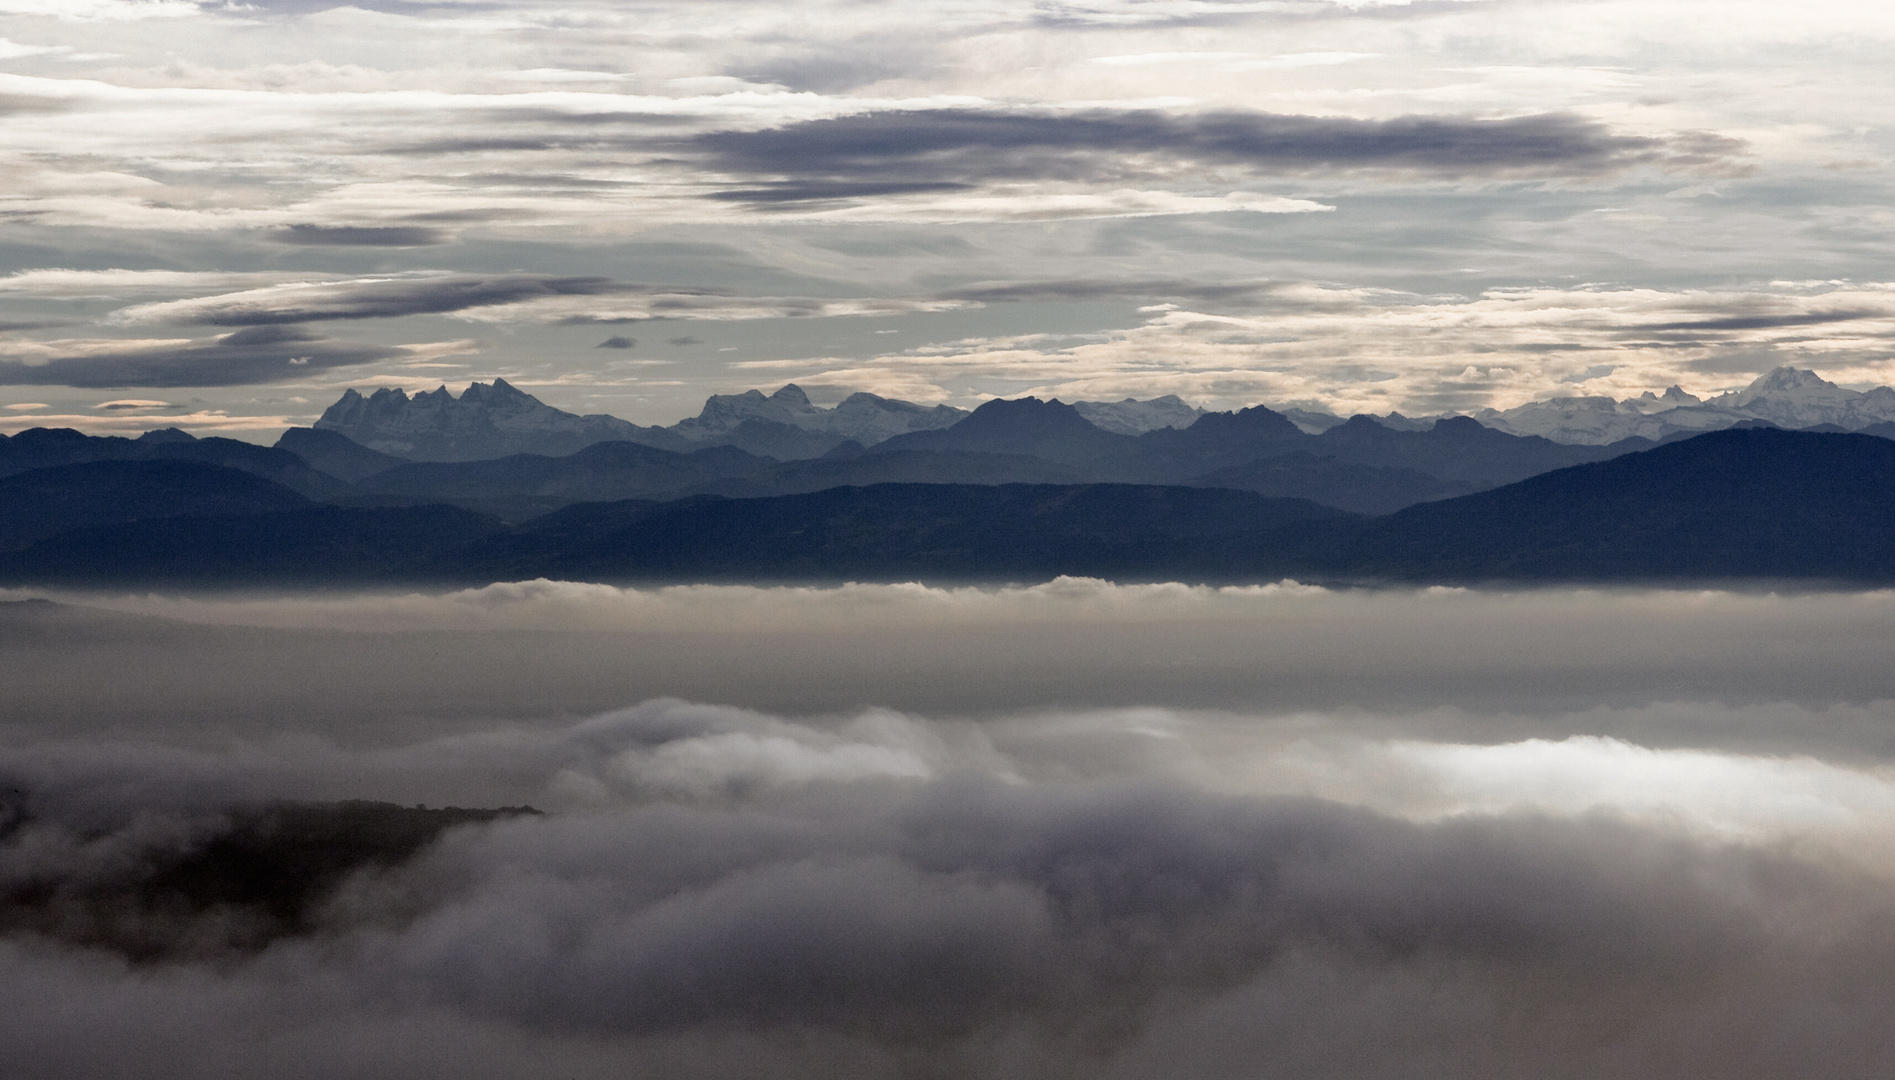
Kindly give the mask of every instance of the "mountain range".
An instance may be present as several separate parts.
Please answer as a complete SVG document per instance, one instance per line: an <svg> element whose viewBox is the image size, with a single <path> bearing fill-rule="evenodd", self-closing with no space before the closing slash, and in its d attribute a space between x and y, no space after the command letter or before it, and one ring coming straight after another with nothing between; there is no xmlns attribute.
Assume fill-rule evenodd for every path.
<svg viewBox="0 0 1895 1080"><path fill-rule="evenodd" d="M884 483L832 486L805 493L744 498L715 495L581 502L515 523L459 505L323 505L273 481L227 466L180 460L125 458L30 469L1 480L0 583L135 586L465 585L542 576L626 582L907 580L1022 581L1071 574L1130 580L1256 581L1285 577L1335 583L1637 582L1754 580L1885 584L1895 578L1895 440L1857 434L1796 432L1760 427L1723 431L1558 469L1488 490L1367 517L1301 499L1206 486L1100 483ZM698 452L740 456L733 447Z"/></svg>
<svg viewBox="0 0 1895 1080"><path fill-rule="evenodd" d="M1506 432L1472 418L1354 417L1329 423L1259 407L1208 413L1172 399L1079 405L1029 398L989 401L971 412L858 395L819 409L797 387L712 398L699 416L664 429L560 412L500 381L461 394L346 393L316 427L289 429L273 448L163 429L132 439L37 428L0 441L0 581L72 583L468 583L518 576L573 575L621 579L908 576L987 581L1065 573L1237 580L1284 573L1336 581L1597 580L1719 576L1882 580L1892 570L1883 547L1894 483L1895 423L1878 421L1846 434L1834 417L1862 418L1880 396L1841 390L1809 373L1780 369L1732 401L1692 404L1677 390L1649 415L1721 409L1726 428L1588 445ZM577 450L417 461L392 449L486 456L494 446L547 444ZM1800 432L1733 411L1738 407L1824 423ZM349 437L366 429L387 436L371 447Z"/></svg>
<svg viewBox="0 0 1895 1080"><path fill-rule="evenodd" d="M364 447L411 461L461 461L497 458L521 452L561 457L598 442L625 441L678 452L732 445L753 454L787 460L819 457L848 441L868 447L902 434L949 427L968 417L969 411L945 405L927 406L865 393L851 394L831 409L814 406L801 388L791 383L768 395L756 390L708 398L700 414L667 427L644 427L607 415L576 415L549 406L498 378L492 384L474 383L457 399L444 387L410 396L404 390L383 388L366 397L351 388L313 424L315 430L337 433ZM1188 426L1205 413L1172 395L1147 401L1077 402L1073 408L1102 430L1131 435L1160 428Z"/></svg>
<svg viewBox="0 0 1895 1080"><path fill-rule="evenodd" d="M623 441L683 453L715 446L733 446L755 455L785 461L820 458L851 442L867 448L901 436L950 428L969 416L966 410L855 393L829 409L813 405L802 389L790 383L767 395L758 390L709 397L698 415L668 426L641 426L610 416L568 414L497 378L492 384L474 383L457 399L445 387L411 396L398 389L381 389L366 397L350 389L315 422L314 429L343 435L355 444L405 461L481 461L521 453L561 458L598 442ZM1558 397L1503 410L1481 409L1471 419L1494 430L1569 445L1606 446L1638 438L1652 443L1759 421L1783 428L1857 431L1895 424L1895 391L1883 386L1860 392L1840 387L1811 371L1784 367L1768 372L1742 389L1704 400L1675 387L1622 401L1604 396ZM1072 402L1072 410L1094 428L1124 436L1189 428L1210 413L1172 396L1141 400ZM1305 408L1274 410L1303 434L1321 435L1350 419ZM1393 413L1369 418L1385 429L1423 432L1451 416L1412 418Z"/></svg>
<svg viewBox="0 0 1895 1080"><path fill-rule="evenodd" d="M1750 421L1763 421L1782 428L1856 431L1895 422L1895 389L1883 386L1858 393L1824 380L1812 371L1783 367L1764 374L1742 389L1703 400L1673 385L1662 396L1648 391L1636 398L1621 401L1602 396L1564 397L1530 403L1503 411L1483 410L1473 415L1482 423L1510 433L1539 435L1564 443L1605 444L1636 436L1658 441L1675 436L1722 429Z"/></svg>
<svg viewBox="0 0 1895 1080"><path fill-rule="evenodd" d="M783 460L725 442L668 449L630 440L597 441L567 455L521 454L459 461L413 461L357 443L330 427L290 428L271 449L168 430L131 440L34 428L0 444L0 475L91 460L203 460L273 479L318 502L365 507L447 503L517 522L575 503L638 498L662 501L702 494L764 497L880 483L1123 483L1228 488L1274 497L1304 498L1345 511L1378 515L1418 502L1478 491L1552 469L1652 447L1640 438L1608 446L1570 446L1501 432L1458 417L1413 430L1398 430L1370 417L1356 417L1311 436L1283 415L1263 407L1200 415L1187 428L1157 426L1136 435L1107 430L1086 419L1076 406L1030 398L990 401L946 427L918 428L865 445L854 439L837 442L820 457ZM508 387L506 415L532 415L546 406ZM774 422L747 415L726 425L727 432ZM761 401L807 401L781 391ZM705 411L731 421L730 410L720 405Z"/></svg>

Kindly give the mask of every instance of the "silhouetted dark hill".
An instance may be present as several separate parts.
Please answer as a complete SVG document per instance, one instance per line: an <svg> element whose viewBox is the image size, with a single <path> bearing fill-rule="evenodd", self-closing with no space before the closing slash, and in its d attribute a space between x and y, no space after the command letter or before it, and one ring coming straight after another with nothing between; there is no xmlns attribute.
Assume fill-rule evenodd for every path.
<svg viewBox="0 0 1895 1080"><path fill-rule="evenodd" d="M510 530L495 519L453 507L319 508L241 516L173 518L74 529L23 550L0 555L0 582L78 585L188 585L217 587L481 583L543 576L608 581L745 580L1040 580L1065 573L1136 579L1228 577L1253 571L1271 535L1348 516L1306 501L1225 490L1124 485L1006 485L884 484L762 499L698 497L660 504L637 500L574 506Z"/></svg>
<svg viewBox="0 0 1895 1080"><path fill-rule="evenodd" d="M547 576L611 580L1036 580L1064 573L1135 579L1468 582L1543 581L1895 580L1895 441L1867 435L1788 432L1766 427L1723 431L1541 475L1502 488L1415 506L1369 520L1308 502L1220 488L1152 485L888 483L827 487L834 480L906 469L924 476L1066 468L1034 458L916 450L893 454L844 452L818 462L770 463L728 447L681 456L630 444L599 444L573 459L517 458L476 464L404 465L370 480L404 474L413 487L390 482L384 498L432 496L459 483L472 500L511 483L521 499L559 498L606 483L655 486L723 461L733 485L821 485L811 493L735 499L715 495L581 503L511 528L491 517L448 506L282 508L300 497L252 475L192 461L105 461L53 467L0 480L0 536L31 546L0 555L0 581L78 584L284 584L468 583ZM1397 499L1415 491L1418 473L1281 454L1236 467L1230 479L1292 486L1335 469L1360 492L1378 477Z"/></svg>
<svg viewBox="0 0 1895 1080"><path fill-rule="evenodd" d="M1007 483L1072 484L1088 482L1093 478L1080 470L1043 459L1019 455L923 450L902 450L864 455L857 446L856 452L812 460L786 462L746 476L701 483L680 490L660 493L665 498L691 494L717 494L735 497L756 497L805 493L841 486L865 486L882 483L928 483L994 485Z"/></svg>
<svg viewBox="0 0 1895 1080"><path fill-rule="evenodd" d="M749 476L779 463L726 445L683 454L628 442L600 442L563 458L523 454L503 458L462 462L419 462L404 464L361 479L354 487L360 497L378 496L467 506L517 521L575 502L641 498L723 478Z"/></svg>
<svg viewBox="0 0 1895 1080"><path fill-rule="evenodd" d="M1230 490L1128 485L1008 485L880 484L764 499L694 499L659 507L628 505L620 528L600 528L612 509L574 507L509 534L492 536L458 557L475 578L514 576L531 568L539 574L595 580L1041 580L1064 573L1146 579L1225 574L1234 552L1255 552L1272 533L1296 526L1341 519L1348 515L1304 500L1271 498Z"/></svg>
<svg viewBox="0 0 1895 1080"><path fill-rule="evenodd" d="M78 527L162 517L249 514L309 507L309 500L287 487L242 471L202 462L167 460L108 460L40 468L0 479L0 550L18 548Z"/></svg>
<svg viewBox="0 0 1895 1080"><path fill-rule="evenodd" d="M1136 438L1106 431L1093 425L1070 405L1027 397L1018 399L989 401L951 427L894 436L870 448L871 455L911 450L947 451L1028 456L1081 468L1117 453Z"/></svg>
<svg viewBox="0 0 1895 1080"><path fill-rule="evenodd" d="M14 583L139 586L180 585L220 587L366 585L394 583L423 584L462 579L441 569L443 556L506 527L497 519L455 507L438 506L371 508L322 507L236 516L176 517L75 529L16 552L0 554L0 580Z"/></svg>
<svg viewBox="0 0 1895 1080"><path fill-rule="evenodd" d="M1550 472L1496 490L1413 507L1332 535L1329 542L1311 549L1309 562L1325 574L1419 581L1640 581L1760 578L1884 581L1895 577L1895 441L1858 434L1818 434L1762 428L1725 430L1601 462Z"/></svg>
<svg viewBox="0 0 1895 1080"><path fill-rule="evenodd" d="M1538 437L1509 435L1461 417L1444 420L1424 430L1396 430L1363 415L1316 435L1307 435L1283 415L1260 406L1229 413L1208 413L1184 429L1163 428L1132 437L1092 428L1071 406L1029 398L989 402L952 428L894 437L866 451L868 456L920 448L1036 457L1068 466L1091 481L1231 487L1304 497L1343 509L1383 512L1415 503L1495 486L1548 470L1650 448L1654 443L1639 438L1607 446L1567 446Z"/></svg>
<svg viewBox="0 0 1895 1080"><path fill-rule="evenodd" d="M1305 498L1359 514L1381 515L1421 502L1447 498L1480 490L1482 485L1463 481L1445 481L1413 469L1358 464L1299 451L1214 470L1186 481L1189 485L1247 490L1274 497Z"/></svg>
<svg viewBox="0 0 1895 1080"><path fill-rule="evenodd" d="M351 483L408 462L408 459L380 452L358 444L339 432L325 429L291 427L286 430L275 444L275 448L293 453L317 470Z"/></svg>
<svg viewBox="0 0 1895 1080"><path fill-rule="evenodd" d="M1443 480L1490 486L1504 484L1555 469L1648 449L1656 444L1644 439L1630 439L1604 446L1559 444L1537 436L1518 436L1491 429L1468 417L1444 418L1425 431L1400 431L1389 428L1367 416L1357 416L1310 439L1310 452L1363 464L1409 468Z"/></svg>
<svg viewBox="0 0 1895 1080"><path fill-rule="evenodd" d="M683 455L630 443L607 442L558 459L526 454L482 461L405 463L361 478L346 501L350 506L446 502L518 522L575 503L639 498L672 499L701 493L750 498L809 492L829 487L883 483L1084 483L1093 478L1082 471L1038 458L1014 455L912 450L780 462L724 445Z"/></svg>
<svg viewBox="0 0 1895 1080"><path fill-rule="evenodd" d="M88 436L74 430L37 428L24 431L0 443L0 477L47 467L96 461L167 460L194 461L226 467L270 479L317 500L345 495L349 489L343 481L313 468L300 457L284 449L265 447L221 437L197 439L181 431L150 432L136 440L113 436Z"/></svg>
<svg viewBox="0 0 1895 1080"><path fill-rule="evenodd" d="M829 452L846 440L841 436L833 433L807 430L787 424L755 417L747 417L719 437L718 445L732 446L754 455L787 461L817 458Z"/></svg>
<svg viewBox="0 0 1895 1080"><path fill-rule="evenodd" d="M1283 415L1258 405L1234 412L1205 414L1185 429L1159 428L1118 444L1096 466L1118 479L1137 479L1147 482L1196 482L1210 473L1255 462L1264 456L1303 454L1313 445L1310 438Z"/></svg>

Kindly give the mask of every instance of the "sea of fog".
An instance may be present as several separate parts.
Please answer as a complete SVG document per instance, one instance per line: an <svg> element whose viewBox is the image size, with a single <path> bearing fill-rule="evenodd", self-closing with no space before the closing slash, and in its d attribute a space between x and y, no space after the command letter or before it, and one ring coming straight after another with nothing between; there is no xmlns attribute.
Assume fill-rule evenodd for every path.
<svg viewBox="0 0 1895 1080"><path fill-rule="evenodd" d="M1217 588L1065 580L1008 589L686 587L640 590L540 581L443 594L0 594L0 895L39 914L0 935L0 1077L773 1077L878 1078L1883 1077L1895 1044L1895 592L1327 590L1294 584ZM58 924L58 897L130 895L168 859L211 843L246 806L348 800L540 810L456 826L410 859L360 869L324 903L317 925L258 943L214 909L112 911L152 946L133 951Z"/></svg>

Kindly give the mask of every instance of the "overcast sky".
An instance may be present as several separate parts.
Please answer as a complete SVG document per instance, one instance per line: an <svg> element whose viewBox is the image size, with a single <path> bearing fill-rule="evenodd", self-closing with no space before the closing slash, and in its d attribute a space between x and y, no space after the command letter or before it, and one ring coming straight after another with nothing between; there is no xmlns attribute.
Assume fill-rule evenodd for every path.
<svg viewBox="0 0 1895 1080"><path fill-rule="evenodd" d="M314 417L347 386L427 388L501 376L561 407L665 424L695 412L705 394L801 383L820 404L855 390L969 406L991 395L1103 399L1172 393L1213 408L1259 403L1426 415L1564 394L1727 389L1785 362L1857 387L1891 382L1890 56L1895 10L1876 2L1752 0L940 0L924 3L560 0L333 5L325 0L0 0L0 431L47 423L133 431L168 423L259 438Z"/></svg>

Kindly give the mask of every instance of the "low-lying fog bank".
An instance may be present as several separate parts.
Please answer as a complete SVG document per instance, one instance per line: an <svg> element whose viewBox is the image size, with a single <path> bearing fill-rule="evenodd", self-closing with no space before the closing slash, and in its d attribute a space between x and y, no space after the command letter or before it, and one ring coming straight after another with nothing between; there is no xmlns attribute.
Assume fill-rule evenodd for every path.
<svg viewBox="0 0 1895 1080"><path fill-rule="evenodd" d="M434 596L181 597L87 595L0 606L0 1075L15 1077L1177 1077L1879 1077L1895 1050L1895 666L1895 594L1331 592L1291 585L1225 590L1065 581L1013 590L692 588L638 591L538 582Z"/></svg>
<svg viewBox="0 0 1895 1080"><path fill-rule="evenodd" d="M804 721L722 706L659 701L569 724L497 729L366 751L310 742L162 752L101 741L15 748L0 755L10 795L0 880L0 1072L8 1076L906 1077L1109 1076L1868 1077L1894 1053L1895 770L1792 757L1655 749L1599 738L1459 743L1331 731L1321 715L1271 718L1127 708L943 722L882 710ZM204 876L298 865L326 813L353 817L354 871L285 878L263 894ZM418 824L403 807L271 802L339 798L533 805L544 811Z"/></svg>
<svg viewBox="0 0 1895 1080"><path fill-rule="evenodd" d="M0 742L105 734L197 742L322 734L357 745L390 744L499 721L567 720L666 695L803 715L883 706L935 716L991 716L1045 708L1151 705L1271 714L1304 710L1432 715L1401 720L1454 739L1617 734L1660 745L1734 745L1880 754L1895 749L1875 703L1895 697L1895 592L1760 594L1694 591L1331 591L1291 584L1226 589L1065 579L1037 587L993 590L861 585L834 589L697 587L639 590L537 581L444 594L241 597L55 595L75 607L0 603L0 676L9 708L0 722ZM1713 704L1660 725L1620 712L1676 701ZM1754 706L1796 705L1794 726Z"/></svg>

